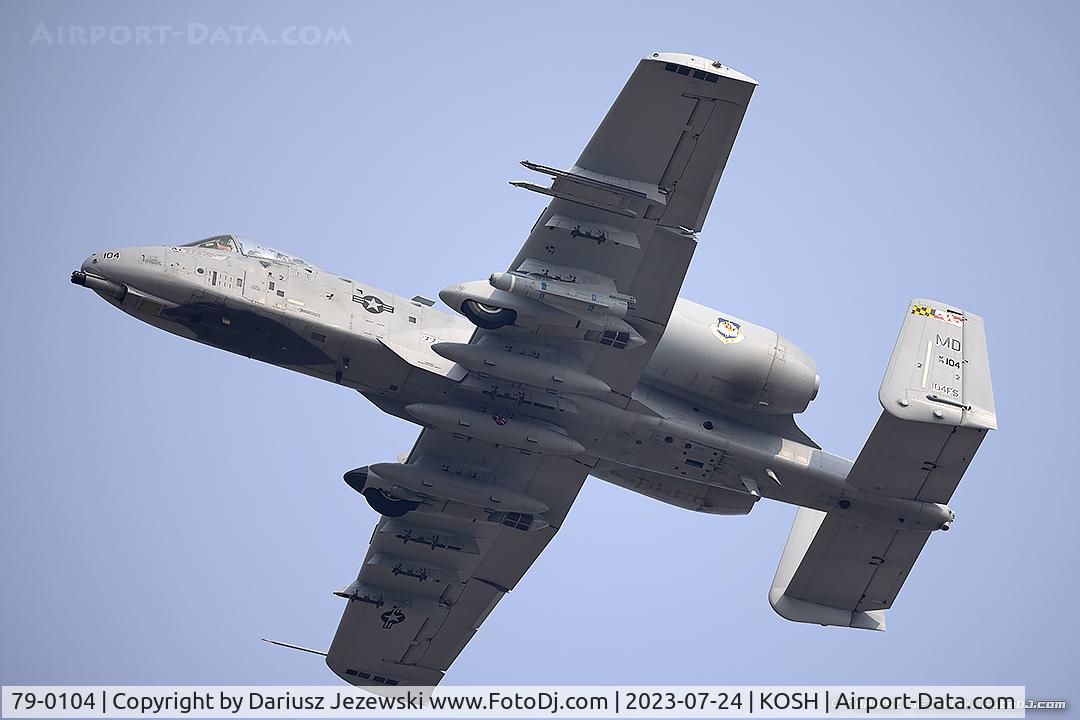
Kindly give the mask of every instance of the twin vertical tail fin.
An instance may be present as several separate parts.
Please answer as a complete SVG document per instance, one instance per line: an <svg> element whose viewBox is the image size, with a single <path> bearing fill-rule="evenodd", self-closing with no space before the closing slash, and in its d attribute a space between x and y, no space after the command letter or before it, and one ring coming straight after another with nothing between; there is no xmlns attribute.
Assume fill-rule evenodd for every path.
<svg viewBox="0 0 1080 720"><path fill-rule="evenodd" d="M915 299L909 308L878 395L884 410L848 475L847 486L833 513L803 507L799 510L770 591L770 602L778 614L792 621L885 630L885 609L890 608L933 529L947 529L953 513L946 506L987 431L997 427L983 321L981 317L935 301Z"/></svg>
<svg viewBox="0 0 1080 720"><path fill-rule="evenodd" d="M917 298L911 304L879 392L879 398L886 412L901 420L933 426L949 426L980 430L996 429L997 425L983 320L979 316L950 308L942 303Z"/></svg>

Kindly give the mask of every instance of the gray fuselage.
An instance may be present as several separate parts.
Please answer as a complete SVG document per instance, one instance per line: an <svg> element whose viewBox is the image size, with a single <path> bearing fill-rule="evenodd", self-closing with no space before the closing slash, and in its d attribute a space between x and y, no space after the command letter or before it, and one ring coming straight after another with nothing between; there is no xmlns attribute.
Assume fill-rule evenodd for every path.
<svg viewBox="0 0 1080 720"><path fill-rule="evenodd" d="M404 408L414 403L434 403L527 418L532 422L557 426L586 449L578 459L597 477L679 507L716 514L746 514L760 497L835 512L850 506L859 493L844 482L852 462L813 447L797 429L790 433L705 398L665 386L658 372L646 372L625 409L596 396L556 395L484 378L468 380L463 369L430 349L436 343L468 343L476 328L465 319L436 309L424 298L408 299L323 270L285 254L246 245L241 253L238 240L226 235L234 247L149 246L94 253L73 277L131 316L177 335L351 388L390 414L417 422Z"/></svg>

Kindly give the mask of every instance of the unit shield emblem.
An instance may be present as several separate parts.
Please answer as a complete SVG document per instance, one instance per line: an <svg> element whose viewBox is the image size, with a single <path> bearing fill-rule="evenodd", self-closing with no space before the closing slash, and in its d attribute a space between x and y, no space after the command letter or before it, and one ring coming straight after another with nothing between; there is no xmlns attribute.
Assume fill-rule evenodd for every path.
<svg viewBox="0 0 1080 720"><path fill-rule="evenodd" d="M736 344L742 341L745 337L742 332L740 324L731 320L719 317L716 323L710 327L715 337L725 344Z"/></svg>

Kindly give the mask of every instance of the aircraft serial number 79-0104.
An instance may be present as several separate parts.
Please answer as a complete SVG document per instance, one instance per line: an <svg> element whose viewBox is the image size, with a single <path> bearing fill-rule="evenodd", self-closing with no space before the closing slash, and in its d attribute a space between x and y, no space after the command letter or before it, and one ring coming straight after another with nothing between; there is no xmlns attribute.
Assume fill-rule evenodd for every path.
<svg viewBox="0 0 1080 720"><path fill-rule="evenodd" d="M550 182L512 184L551 198L507 271L445 288L438 296L458 315L440 311L425 297L406 298L321 269L292 255L225 234L181 246L141 247L94 253L71 278L125 312L171 333L355 389L382 410L423 426L408 455L349 471L344 478L381 515L356 580L336 593L348 601L325 662L343 680L358 685L437 684L499 600L515 586L555 534L588 475L673 505L718 516L748 514L762 497L800 507L768 597L777 614L794 621L878 630L929 536L955 520L947 504L987 431L997 427L983 324L981 317L941 302L917 298L909 305L878 396L884 410L854 463L822 450L793 421L817 395L820 382L813 359L779 333L677 296L756 82L721 63L683 54L657 53L642 59L577 161L569 170L522 162Z"/></svg>

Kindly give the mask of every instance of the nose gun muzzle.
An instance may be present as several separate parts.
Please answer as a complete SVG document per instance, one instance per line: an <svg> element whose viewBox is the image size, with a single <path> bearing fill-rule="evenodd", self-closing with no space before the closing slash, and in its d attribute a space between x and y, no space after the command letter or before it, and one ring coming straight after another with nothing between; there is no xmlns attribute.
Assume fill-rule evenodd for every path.
<svg viewBox="0 0 1080 720"><path fill-rule="evenodd" d="M79 270L72 273L71 278L71 283L81 286L86 287L99 293L113 297L121 301L127 293L127 287L123 285L93 274Z"/></svg>

